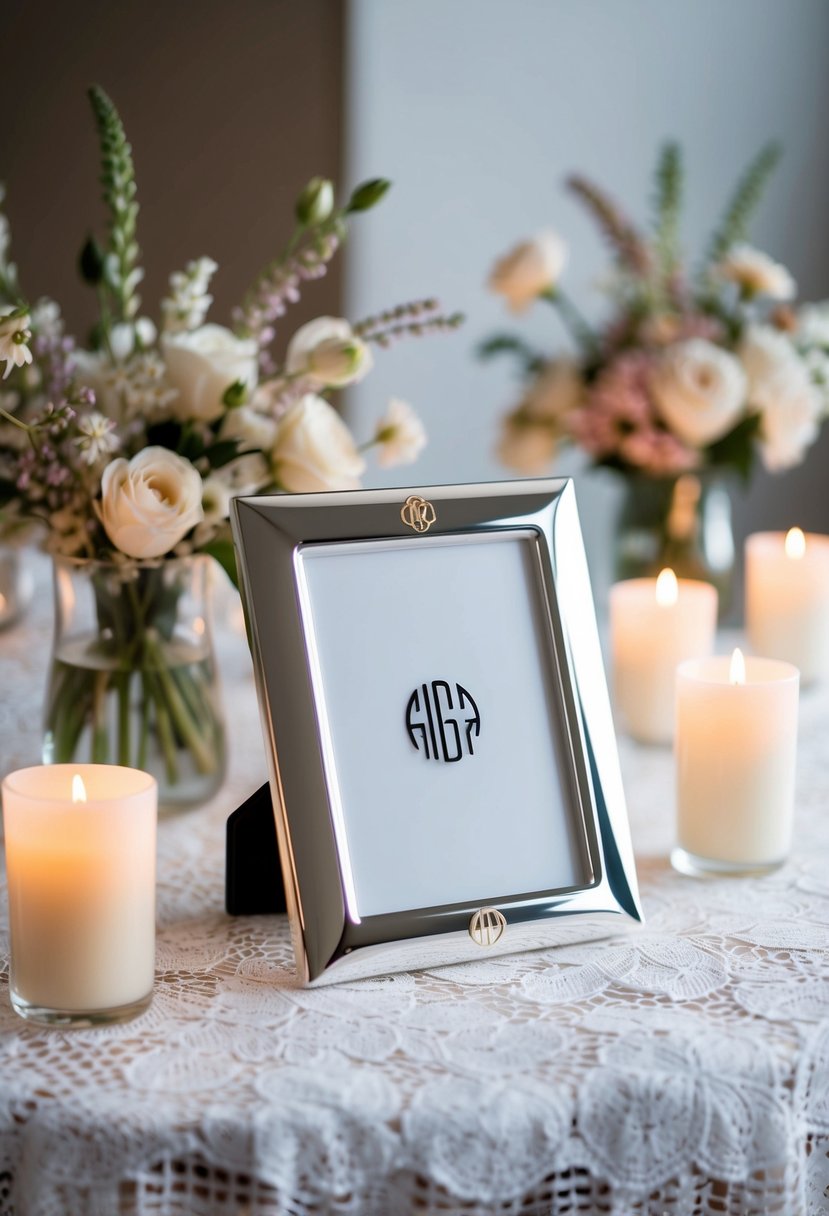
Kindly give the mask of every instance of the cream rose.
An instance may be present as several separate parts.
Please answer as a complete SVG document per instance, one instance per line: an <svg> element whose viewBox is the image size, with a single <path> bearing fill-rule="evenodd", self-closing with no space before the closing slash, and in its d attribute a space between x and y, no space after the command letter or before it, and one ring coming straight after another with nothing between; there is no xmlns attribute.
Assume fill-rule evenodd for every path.
<svg viewBox="0 0 829 1216"><path fill-rule="evenodd" d="M171 407L173 415L181 421L192 419L209 422L219 417L225 409L222 398L227 389L238 380L252 389L257 381L257 343L252 339L239 339L229 330L216 324L206 324L192 331L163 335L161 344L168 380L178 394Z"/></svg>
<svg viewBox="0 0 829 1216"><path fill-rule="evenodd" d="M704 339L695 338L668 346L651 379L651 391L660 414L676 437L692 446L703 447L719 439L735 425L744 409L746 401L747 381L743 367L735 356Z"/></svg>
<svg viewBox="0 0 829 1216"><path fill-rule="evenodd" d="M508 468L522 474L531 476L541 474L548 470L556 454L557 445L554 431L550 423L531 421L520 415L510 415L505 421L497 450L498 459Z"/></svg>
<svg viewBox="0 0 829 1216"><path fill-rule="evenodd" d="M788 300L794 297L796 289L795 281L787 269L763 252L745 244L737 244L732 247L721 261L712 269L721 278L735 283L747 297L752 297L760 295L777 300Z"/></svg>
<svg viewBox="0 0 829 1216"><path fill-rule="evenodd" d="M379 420L375 433L375 442L379 445L378 464L383 468L412 463L416 460L427 443L427 435L423 423L409 404L399 399L392 398L389 402L386 414Z"/></svg>
<svg viewBox="0 0 829 1216"><path fill-rule="evenodd" d="M144 449L129 461L119 458L111 462L103 471L100 516L107 535L117 549L133 558L142 559L159 557L169 552L203 518L201 477L191 463L166 448L152 446Z"/></svg>
<svg viewBox="0 0 829 1216"><path fill-rule="evenodd" d="M488 279L488 287L494 292L503 296L514 313L523 312L540 294L556 285L562 274L567 258L567 246L557 234L546 230L530 240L518 244L495 263Z"/></svg>
<svg viewBox="0 0 829 1216"><path fill-rule="evenodd" d="M360 381L373 367L373 358L367 345L355 334L346 319L322 316L304 325L293 336L288 346L286 356L286 369L289 374L303 378L316 387L340 387Z"/></svg>
<svg viewBox="0 0 829 1216"><path fill-rule="evenodd" d="M761 414L760 431L761 454L766 467L773 471L780 471L801 463L807 449L817 438L823 407L823 397L813 382L809 368L787 337L769 326L756 326L749 329L740 348L740 355L748 377L748 396L749 408Z"/></svg>
<svg viewBox="0 0 829 1216"><path fill-rule="evenodd" d="M523 411L526 416L535 420L548 420L553 421L564 418L580 405L584 390L584 384L576 362L572 359L562 358L551 361L546 365L529 389L522 404Z"/></svg>
<svg viewBox="0 0 829 1216"><path fill-rule="evenodd" d="M221 438L226 439L238 439L241 451L256 449L269 452L276 438L277 425L274 420L250 406L241 406L229 411L221 426Z"/></svg>
<svg viewBox="0 0 829 1216"><path fill-rule="evenodd" d="M272 453L272 462L275 476L281 487L292 492L307 492L359 488L361 476L365 469L365 463L347 427L328 402L313 394L307 394L281 419Z"/></svg>

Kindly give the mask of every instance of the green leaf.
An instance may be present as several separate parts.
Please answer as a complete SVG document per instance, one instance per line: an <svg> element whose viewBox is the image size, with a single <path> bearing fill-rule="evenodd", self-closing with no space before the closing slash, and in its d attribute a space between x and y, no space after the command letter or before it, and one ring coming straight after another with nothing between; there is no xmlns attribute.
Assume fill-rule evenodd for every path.
<svg viewBox="0 0 829 1216"><path fill-rule="evenodd" d="M759 431L761 416L756 413L745 418L731 431L722 438L708 447L706 455L708 464L719 466L731 466L747 482L750 476L754 462L754 443Z"/></svg>
<svg viewBox="0 0 829 1216"><path fill-rule="evenodd" d="M531 373L539 369L545 360L538 354L521 338L517 335L502 333L496 334L480 343L476 348L476 355L483 361L506 354L515 356L526 373Z"/></svg>
<svg viewBox="0 0 829 1216"><path fill-rule="evenodd" d="M218 469L228 464L238 455L240 442L237 438L227 440L220 440L205 448L203 453L212 469Z"/></svg>
<svg viewBox="0 0 829 1216"><path fill-rule="evenodd" d="M392 183L386 179L379 178L368 180L358 185L353 192L345 209L346 213L352 213L364 211L371 209L383 198L390 188Z"/></svg>
<svg viewBox="0 0 829 1216"><path fill-rule="evenodd" d="M239 580L233 543L228 539L216 539L204 547L203 551L214 558L224 570L235 587L239 588Z"/></svg>
<svg viewBox="0 0 829 1216"><path fill-rule="evenodd" d="M782 154L782 150L779 144L773 142L768 144L755 156L742 175L711 240L708 256L708 263L720 261L729 248L746 237L749 223L761 199L770 178Z"/></svg>
<svg viewBox="0 0 829 1216"><path fill-rule="evenodd" d="M248 396L248 387L246 382L241 380L235 380L225 391L222 398L223 404L229 409L234 409L239 407L244 404Z"/></svg>
<svg viewBox="0 0 829 1216"><path fill-rule="evenodd" d="M683 170L681 150L677 142L671 142L662 147L656 167L655 182L655 234L661 274L666 281L679 264L679 222L681 213L683 186Z"/></svg>

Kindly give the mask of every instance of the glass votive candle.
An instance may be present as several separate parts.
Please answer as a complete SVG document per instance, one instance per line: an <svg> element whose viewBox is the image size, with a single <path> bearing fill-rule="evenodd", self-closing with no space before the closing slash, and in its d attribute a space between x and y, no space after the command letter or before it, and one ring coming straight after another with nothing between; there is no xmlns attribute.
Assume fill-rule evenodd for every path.
<svg viewBox="0 0 829 1216"><path fill-rule="evenodd" d="M62 1025L88 1025L124 1021L142 1012L151 1002L154 975L157 784L148 773L118 766L73 764L26 768L6 776L2 789L9 904L11 960L10 995L13 1009L25 1019Z"/></svg>
<svg viewBox="0 0 829 1216"><path fill-rule="evenodd" d="M685 662L677 668L675 737L678 846L670 856L674 867L684 873L744 875L771 872L785 861L791 846L794 800L799 684L799 672L791 663L756 657L744 658L738 649L732 656L717 656Z"/></svg>

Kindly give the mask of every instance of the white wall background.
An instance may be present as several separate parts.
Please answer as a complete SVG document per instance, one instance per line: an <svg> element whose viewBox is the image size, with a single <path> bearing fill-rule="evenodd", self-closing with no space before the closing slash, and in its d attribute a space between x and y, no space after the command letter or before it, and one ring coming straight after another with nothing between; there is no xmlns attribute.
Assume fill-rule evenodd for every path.
<svg viewBox="0 0 829 1216"><path fill-rule="evenodd" d="M411 401L427 420L432 443L415 470L394 470L397 483L504 478L492 454L498 414L513 403L516 389L506 364L479 365L472 351L482 336L512 320L483 286L492 258L527 233L552 225L572 244L566 286L590 316L599 314L603 302L595 287L608 263L599 236L562 185L569 172L592 174L641 220L647 215L651 169L659 144L668 137L681 139L687 163L686 246L699 250L741 168L770 136L782 140L786 154L753 226L753 241L790 265L805 298L829 297L829 72L829 5L823 0L350 0L347 39L347 176L350 181L381 173L394 179L395 188L379 210L358 226L347 259L347 315L359 317L391 303L433 293L469 318L460 333L400 345L379 357L375 373L351 395L350 409L361 435L393 393ZM738 503L738 531L799 521L829 531L828 434L801 469L780 479L758 477L746 502ZM605 545L612 496L595 475L578 483L583 520L594 555ZM520 326L552 347L565 339L551 310L539 304Z"/></svg>

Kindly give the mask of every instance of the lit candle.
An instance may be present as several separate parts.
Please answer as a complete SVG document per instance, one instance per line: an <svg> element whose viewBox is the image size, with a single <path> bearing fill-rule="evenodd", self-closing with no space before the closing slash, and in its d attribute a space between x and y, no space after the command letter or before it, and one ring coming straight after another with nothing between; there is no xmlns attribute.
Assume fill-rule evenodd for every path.
<svg viewBox="0 0 829 1216"><path fill-rule="evenodd" d="M673 571L667 568L655 579L634 579L615 584L610 591L610 616L614 697L621 723L634 738L644 743L669 743L673 737L674 719L674 689L676 668L681 661L710 654L713 650L717 613L717 593L714 587L701 581L677 579Z"/></svg>
<svg viewBox="0 0 829 1216"><path fill-rule="evenodd" d="M797 527L786 533L758 533L748 537L746 544L746 629L751 647L759 653L790 662L799 668L803 684L829 678L829 536L805 534Z"/></svg>
<svg viewBox="0 0 829 1216"><path fill-rule="evenodd" d="M63 1024L119 1021L143 1011L151 999L154 972L156 812L157 790L155 780L145 772L107 765L56 765L19 770L5 778L2 786L11 937L11 1004L24 1017Z"/></svg>
<svg viewBox="0 0 829 1216"><path fill-rule="evenodd" d="M794 799L799 673L791 664L765 658L747 657L736 649L732 657L718 656L682 663L677 671L676 777L677 783L678 847L671 856L675 866L684 872L757 873L776 868L784 861L790 849Z"/></svg>

